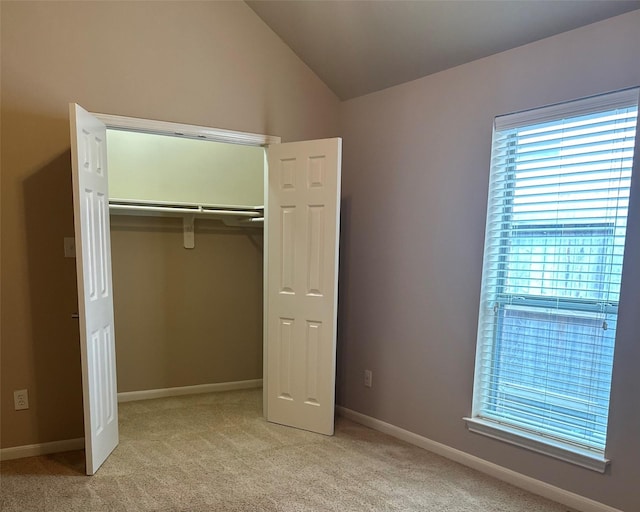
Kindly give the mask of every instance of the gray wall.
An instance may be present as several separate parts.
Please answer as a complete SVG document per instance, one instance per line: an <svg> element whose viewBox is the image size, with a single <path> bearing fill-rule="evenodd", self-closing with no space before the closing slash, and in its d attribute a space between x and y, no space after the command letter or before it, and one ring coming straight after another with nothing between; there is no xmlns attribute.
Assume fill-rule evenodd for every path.
<svg viewBox="0 0 640 512"><path fill-rule="evenodd" d="M344 139L338 403L342 405L516 471L629 512L640 510L640 464L640 354L638 308L640 299L640 216L638 196L631 212L612 391L608 454L613 462L607 474L603 475L468 432L462 419L471 412L476 333L482 262L492 124L494 116L640 84L640 10L626 15L557 36L347 102L342 103L342 134ZM373 388L363 387L363 369L373 370ZM640 184L635 176L634 197Z"/></svg>

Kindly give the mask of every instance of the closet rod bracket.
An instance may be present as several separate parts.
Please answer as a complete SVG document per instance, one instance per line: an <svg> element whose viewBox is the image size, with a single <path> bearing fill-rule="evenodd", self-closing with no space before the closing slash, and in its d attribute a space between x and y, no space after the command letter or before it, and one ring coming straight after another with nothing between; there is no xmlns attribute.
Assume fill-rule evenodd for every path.
<svg viewBox="0 0 640 512"><path fill-rule="evenodd" d="M183 225L184 249L193 249L195 246L194 225L195 215L183 215Z"/></svg>

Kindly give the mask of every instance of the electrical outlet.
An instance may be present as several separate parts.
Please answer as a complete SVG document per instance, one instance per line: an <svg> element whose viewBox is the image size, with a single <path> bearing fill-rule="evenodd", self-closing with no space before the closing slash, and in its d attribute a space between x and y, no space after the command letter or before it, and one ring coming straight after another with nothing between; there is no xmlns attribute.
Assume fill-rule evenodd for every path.
<svg viewBox="0 0 640 512"><path fill-rule="evenodd" d="M364 386L367 387L371 388L372 386L372 371L370 370L365 370L364 373Z"/></svg>
<svg viewBox="0 0 640 512"><path fill-rule="evenodd" d="M28 392L27 388L22 390L14 390L14 406L15 410L24 410L29 408L28 396Z"/></svg>

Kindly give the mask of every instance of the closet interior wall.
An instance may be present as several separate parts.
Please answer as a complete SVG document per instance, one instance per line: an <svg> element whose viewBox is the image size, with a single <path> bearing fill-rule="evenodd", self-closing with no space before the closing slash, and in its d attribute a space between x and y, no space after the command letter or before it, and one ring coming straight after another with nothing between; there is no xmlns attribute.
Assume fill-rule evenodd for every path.
<svg viewBox="0 0 640 512"><path fill-rule="evenodd" d="M259 229L225 227L219 220L196 220L196 248L187 250L183 246L182 221L178 218L118 216L111 215L111 232L118 391L124 392L256 379L262 379L263 253L263 234Z"/></svg>

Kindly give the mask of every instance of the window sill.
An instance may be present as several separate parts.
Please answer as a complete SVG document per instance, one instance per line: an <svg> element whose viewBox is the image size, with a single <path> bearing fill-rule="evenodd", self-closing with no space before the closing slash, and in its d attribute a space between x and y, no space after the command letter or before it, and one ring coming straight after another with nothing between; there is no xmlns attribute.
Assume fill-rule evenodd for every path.
<svg viewBox="0 0 640 512"><path fill-rule="evenodd" d="M549 439L541 438L502 424L479 418L463 418L467 424L467 428L472 432L476 433L511 444L528 449L532 451L553 457L603 474L610 460L593 452Z"/></svg>

